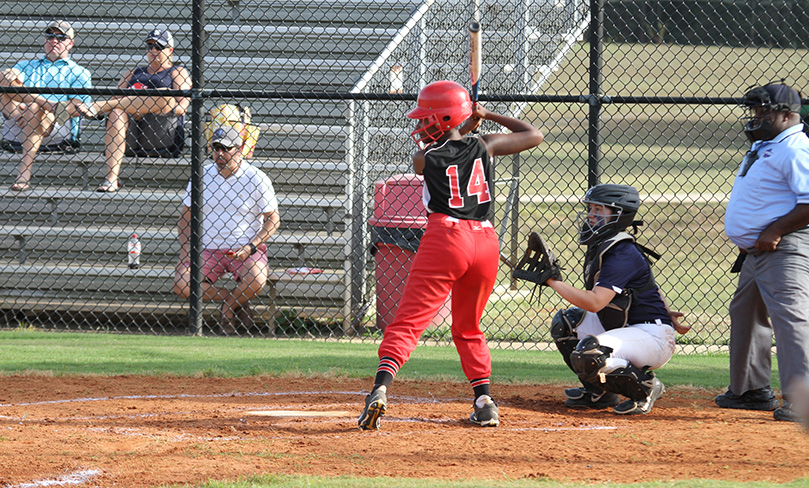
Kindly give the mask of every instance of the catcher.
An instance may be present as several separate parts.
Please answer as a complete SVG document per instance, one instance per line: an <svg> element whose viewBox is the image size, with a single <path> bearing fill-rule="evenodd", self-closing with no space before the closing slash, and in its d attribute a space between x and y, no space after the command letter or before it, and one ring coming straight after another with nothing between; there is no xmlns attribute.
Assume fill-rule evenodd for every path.
<svg viewBox="0 0 809 488"><path fill-rule="evenodd" d="M636 243L634 236L623 231L631 225L635 231L642 222L634 220L640 204L638 192L632 185L601 184L590 188L583 200L588 209L578 215L579 243L587 246L584 268L585 290L578 289L562 281L558 263L541 238L535 232L529 239L529 248L514 273L515 277L550 287L575 307L558 311L552 319L551 334L567 365L578 375L583 387L565 389L567 407L599 409L611 407L616 414L647 414L666 389L652 371L666 364L673 355L675 344L675 330L683 334L690 328L679 323L682 313L671 311L655 281L646 254L659 258L656 253ZM619 395L627 397L623 402Z"/></svg>

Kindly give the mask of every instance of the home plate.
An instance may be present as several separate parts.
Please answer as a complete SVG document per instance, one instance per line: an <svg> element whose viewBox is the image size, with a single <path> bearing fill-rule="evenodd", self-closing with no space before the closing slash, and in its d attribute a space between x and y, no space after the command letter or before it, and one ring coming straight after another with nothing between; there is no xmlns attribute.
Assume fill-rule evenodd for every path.
<svg viewBox="0 0 809 488"><path fill-rule="evenodd" d="M351 415L348 411L308 411L286 410L269 410L265 411L247 411L246 414L255 416L274 417L342 417Z"/></svg>

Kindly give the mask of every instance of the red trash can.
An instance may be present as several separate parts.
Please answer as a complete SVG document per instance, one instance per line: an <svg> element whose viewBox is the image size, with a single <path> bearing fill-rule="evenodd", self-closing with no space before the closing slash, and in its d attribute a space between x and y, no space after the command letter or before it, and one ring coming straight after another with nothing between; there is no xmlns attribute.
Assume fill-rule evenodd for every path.
<svg viewBox="0 0 809 488"><path fill-rule="evenodd" d="M423 176L414 174L399 174L382 181L375 182L374 213L370 221L375 263L377 328L383 329L392 322L401 299L412 261L427 224L427 216L422 200ZM431 325L435 326L450 322L451 317L450 296L433 319Z"/></svg>

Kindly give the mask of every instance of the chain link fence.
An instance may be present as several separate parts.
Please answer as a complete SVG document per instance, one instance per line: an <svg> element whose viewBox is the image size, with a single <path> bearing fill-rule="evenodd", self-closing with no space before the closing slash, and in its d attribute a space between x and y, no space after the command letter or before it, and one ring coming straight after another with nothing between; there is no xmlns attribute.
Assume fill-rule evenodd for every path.
<svg viewBox="0 0 809 488"><path fill-rule="evenodd" d="M747 147L736 106L747 86L782 79L801 91L807 84L807 1L718 1L444 0L254 1L162 2L158 5L96 0L74 4L0 1L0 58L4 127L0 200L0 302L4 326L169 334L234 334L262 337L340 338L355 341L378 341L406 277L412 243L421 229L418 180L410 176L411 124L405 116L423 85L442 78L468 85L468 24L477 19L484 30L481 100L492 110L530 120L547 135L539 148L497 162L497 227L504 255L516 262L530 230L541 232L565 265L566 280L580 287L583 250L576 242L575 216L586 188L599 181L635 185L643 196L641 242L663 254L653 269L673 308L685 312L693 331L678 338L687 353L728 344L727 305L736 283L729 271L736 252L724 236L723 215L737 167ZM175 285L181 250L177 230L189 181L198 183L214 158L204 137L213 112L224 105L252 113L247 129L260 134L248 163L270 176L277 197L281 228L267 240L267 271L248 307L222 306L225 291L247 284L227 273L212 285L191 278L192 302ZM566 304L550 291L513 281L504 263L482 324L493 345L532 349L548 348L550 317ZM450 343L448 319L439 314L423 340ZM222 212L235 212L246 194L235 191L230 198L206 203ZM141 247L139 268L128 267L128 240L137 233ZM192 238L191 263L202 246L196 221L183 227ZM134 68L146 68L147 90L134 95ZM72 24L73 38L51 23L59 18ZM92 84L67 77L84 67ZM29 140L47 136L33 159ZM189 212L203 211L195 189ZM380 234L380 226L395 233L395 240ZM83 117L90 107L101 112L97 117ZM64 51L75 64L65 69Z"/></svg>

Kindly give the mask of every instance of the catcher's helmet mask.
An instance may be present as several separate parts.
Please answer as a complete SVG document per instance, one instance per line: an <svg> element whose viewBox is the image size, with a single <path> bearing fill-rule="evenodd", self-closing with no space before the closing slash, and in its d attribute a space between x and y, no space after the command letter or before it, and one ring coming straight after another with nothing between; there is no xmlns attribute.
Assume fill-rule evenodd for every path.
<svg viewBox="0 0 809 488"><path fill-rule="evenodd" d="M640 199L637 191L633 186L613 184L599 184L589 189L583 199L586 209L577 215L577 227L579 231L579 244L586 245L598 244L615 235L630 226L637 225L635 218L640 205ZM611 210L610 215L591 222L590 217L590 204L602 205Z"/></svg>
<svg viewBox="0 0 809 488"><path fill-rule="evenodd" d="M740 106L747 110L747 116L741 119L744 126L744 132L750 142L771 140L777 136L778 132L774 127L772 121L772 115L781 112L800 112L801 104L801 96L796 90L784 84L772 82L762 86L755 86L747 89Z"/></svg>
<svg viewBox="0 0 809 488"><path fill-rule="evenodd" d="M410 135L420 148L426 147L437 141L452 129L460 125L472 115L472 104L470 96L467 90L459 84L448 80L442 80L428 84L421 90L417 102L417 107L408 113L406 117L419 121L414 131Z"/></svg>

